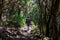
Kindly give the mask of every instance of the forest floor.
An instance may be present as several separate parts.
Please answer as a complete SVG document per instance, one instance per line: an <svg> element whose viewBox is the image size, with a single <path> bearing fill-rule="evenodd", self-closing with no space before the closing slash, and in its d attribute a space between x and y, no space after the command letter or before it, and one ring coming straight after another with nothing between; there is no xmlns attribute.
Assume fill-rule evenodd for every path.
<svg viewBox="0 0 60 40"><path fill-rule="evenodd" d="M1 40L5 40L6 39L6 40L40 40L40 38L38 34L39 32L37 33L37 32L35 32L35 33L37 33L36 35L38 35L38 36L35 36L35 34L33 34L34 32L32 33L32 30L35 30L36 31L36 29L35 29L37 26L35 27L34 25L32 28L31 26L28 27L28 26L25 25L25 26L17 29L17 30L15 30L16 28L14 28L14 27L10 28L10 27L6 28L6 31L7 31L7 36L9 37ZM0 31L1 31L2 27L0 27ZM33 37L34 35L35 37ZM44 40L46 40L46 38ZM1 33L4 34L4 33ZM12 30L13 29L13 30ZM48 38L47 39L48 39Z"/></svg>
<svg viewBox="0 0 60 40"><path fill-rule="evenodd" d="M10 28L10 27L6 28L6 30L8 33L7 33L8 35L7 36L9 36L10 38L12 38L11 40L14 39L14 40L31 40L31 37L32 37L31 30L33 30L31 26L28 27L28 26L24 26L24 27L18 28L18 30L16 31L14 30L15 28L14 27ZM14 34L17 34L17 31L19 31L18 35L14 35ZM2 27L0 27L0 31L1 31L1 29L3 29ZM10 34L13 34L14 36L10 36ZM9 33L11 33L9 34ZM13 30L12 29L13 29ZM2 33L3 34L3 33ZM19 35L20 34L20 35ZM10 40L10 39L9 40Z"/></svg>

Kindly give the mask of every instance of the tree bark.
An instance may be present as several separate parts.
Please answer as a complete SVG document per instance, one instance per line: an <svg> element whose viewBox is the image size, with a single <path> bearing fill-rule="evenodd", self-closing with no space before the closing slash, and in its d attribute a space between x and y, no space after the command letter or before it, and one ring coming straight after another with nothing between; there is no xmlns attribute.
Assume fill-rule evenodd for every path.
<svg viewBox="0 0 60 40"><path fill-rule="evenodd" d="M59 0L56 0L55 3L52 8L52 21L53 33L53 40L58 40L58 36L57 27L56 21L58 9L59 7Z"/></svg>
<svg viewBox="0 0 60 40"><path fill-rule="evenodd" d="M43 29L43 17L42 19L43 13L43 1L41 0L37 0L38 5L39 9L40 17L38 23L39 26L38 26L40 30L40 40L43 40L43 35L44 37L43 32L44 34ZM42 36L41 37L41 35L42 35Z"/></svg>
<svg viewBox="0 0 60 40"><path fill-rule="evenodd" d="M2 0L0 0L0 20L1 20L2 8Z"/></svg>

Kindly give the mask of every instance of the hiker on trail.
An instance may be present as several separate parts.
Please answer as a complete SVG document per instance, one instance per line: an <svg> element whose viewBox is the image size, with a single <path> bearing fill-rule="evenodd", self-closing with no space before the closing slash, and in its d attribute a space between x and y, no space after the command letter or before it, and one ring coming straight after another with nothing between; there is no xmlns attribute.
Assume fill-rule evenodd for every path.
<svg viewBox="0 0 60 40"><path fill-rule="evenodd" d="M31 23L31 21L30 17L27 17L26 19L26 23L29 31L29 27Z"/></svg>

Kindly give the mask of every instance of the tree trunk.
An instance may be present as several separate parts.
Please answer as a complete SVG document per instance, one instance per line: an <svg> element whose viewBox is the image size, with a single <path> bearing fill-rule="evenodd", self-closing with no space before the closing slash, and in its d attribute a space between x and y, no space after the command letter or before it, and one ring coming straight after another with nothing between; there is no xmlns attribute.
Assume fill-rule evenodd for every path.
<svg viewBox="0 0 60 40"><path fill-rule="evenodd" d="M0 20L1 20L2 8L2 0L0 0Z"/></svg>
<svg viewBox="0 0 60 40"><path fill-rule="evenodd" d="M58 40L58 36L57 27L56 21L58 9L59 7L59 0L56 0L55 3L52 8L52 21L53 33L53 40Z"/></svg>
<svg viewBox="0 0 60 40"><path fill-rule="evenodd" d="M45 17L44 15L45 20L46 32L46 36L49 37L49 25L50 21L49 19L47 23L47 19L46 21L47 17L48 11L47 13L48 9L48 2L49 1L45 0Z"/></svg>
<svg viewBox="0 0 60 40"><path fill-rule="evenodd" d="M45 20L43 20L44 8L43 9L44 5L43 7L43 1L41 0L37 0L38 5L39 9L40 17L38 23L39 26L38 26L40 30L40 40L43 40L44 35L43 32L44 34L43 27L43 23L44 25L43 21Z"/></svg>

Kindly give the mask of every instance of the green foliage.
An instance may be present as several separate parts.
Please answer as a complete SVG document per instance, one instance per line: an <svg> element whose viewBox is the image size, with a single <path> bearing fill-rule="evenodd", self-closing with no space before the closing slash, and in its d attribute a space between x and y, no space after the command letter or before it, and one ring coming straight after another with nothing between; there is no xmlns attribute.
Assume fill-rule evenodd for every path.
<svg viewBox="0 0 60 40"><path fill-rule="evenodd" d="M17 22L22 26L26 25L25 24L25 20L26 20L25 16L20 17L20 20Z"/></svg>
<svg viewBox="0 0 60 40"><path fill-rule="evenodd" d="M8 9L7 7L8 11L9 14L7 19L9 19L9 21L15 22L22 26L25 25L26 17L29 16L30 16L31 20L35 23L33 24L37 24L40 17L38 16L40 15L39 10L37 5L36 0L17 0L19 1L14 2L16 1L10 1L10 3L9 4L5 4L4 6L6 6L7 5Z"/></svg>
<svg viewBox="0 0 60 40"><path fill-rule="evenodd" d="M49 1L47 1L47 5L45 10L45 6L46 4L45 1L43 2L41 1L40 5L38 6L39 3L37 2L37 0L9 0L9 1L6 0L3 4L3 8L2 9L3 9L3 13L1 14L6 15L7 17L6 19L9 19L9 21L3 22L3 21L0 21L0 25L4 26L10 23L9 22L13 22L11 23L12 24L12 23L16 23L22 27L22 26L26 25L25 21L26 22L26 18L27 16L30 16L31 19L31 24L35 26L33 28L36 27L34 30L32 30L33 35L39 35L40 34L40 29L39 29L41 27L40 25L38 25L38 22L40 22L39 20L41 19L43 23L42 23L42 27L43 27L44 32L46 32L46 25L47 23L44 23L46 21L47 22L49 18L49 16L46 16L46 15L50 15L51 12L50 11L51 11L51 5L52 5L51 1L49 0ZM57 25L58 31L60 30L60 8L59 8L59 11L57 15L57 23L59 24ZM50 25L49 27L51 27L52 24L51 24L52 22L50 22L49 26ZM46 37L44 40L48 40L49 38ZM51 34L52 31L51 31L52 28L49 28L50 31L51 31L50 34ZM43 15L42 15L43 17L41 17L41 12ZM46 16L46 20L45 20L45 16ZM45 15L45 12L46 12L46 15ZM36 25L38 26L36 27ZM40 6L42 6L40 7ZM38 1L39 1L39 0ZM2 16L2 15L1 15ZM37 39L37 38L36 38Z"/></svg>

